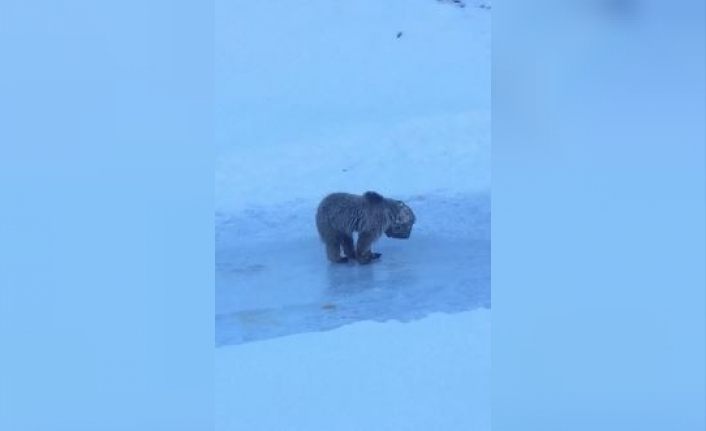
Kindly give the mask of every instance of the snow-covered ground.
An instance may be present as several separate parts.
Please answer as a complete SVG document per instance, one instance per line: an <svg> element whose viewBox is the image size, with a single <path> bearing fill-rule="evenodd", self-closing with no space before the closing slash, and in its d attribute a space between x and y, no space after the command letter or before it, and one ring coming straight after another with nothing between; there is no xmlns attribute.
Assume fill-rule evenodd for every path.
<svg viewBox="0 0 706 431"><path fill-rule="evenodd" d="M240 0L220 0L216 3L217 153L216 168L216 418L222 429L486 429L489 422L490 242L490 14L487 2L466 2L466 7L434 0L406 0L339 2L325 0L248 2ZM369 266L328 264L314 227L314 212L321 197L336 190L360 194L368 189L408 202L418 217L410 240L382 239L373 246L383 257ZM370 417L350 419L350 412Z"/></svg>
<svg viewBox="0 0 706 431"><path fill-rule="evenodd" d="M450 315L434 315L426 319L409 323L357 323L331 332L303 334L219 349L215 364L216 374L216 430L331 430L340 431L381 430L490 430L490 310L478 310Z"/></svg>

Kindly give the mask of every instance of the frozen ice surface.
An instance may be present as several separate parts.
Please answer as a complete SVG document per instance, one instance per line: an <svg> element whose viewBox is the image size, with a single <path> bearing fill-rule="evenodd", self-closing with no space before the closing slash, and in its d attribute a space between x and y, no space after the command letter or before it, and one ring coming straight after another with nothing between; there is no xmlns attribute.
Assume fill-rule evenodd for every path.
<svg viewBox="0 0 706 431"><path fill-rule="evenodd" d="M374 250L383 254L380 260L364 266L352 262L347 264L331 264L326 260L323 245L317 237L314 223L315 201L308 205L286 205L288 209L274 208L231 219L222 220L217 224L216 303L216 345L234 344L302 332L331 329L360 320L386 321L390 319L406 321L420 318L434 312L456 312L482 307L490 307L490 280L489 197L483 193L447 198L438 196L420 197L407 200L417 214L418 221L409 240L396 240L383 237L374 246ZM253 239L248 240L247 231L256 232Z"/></svg>

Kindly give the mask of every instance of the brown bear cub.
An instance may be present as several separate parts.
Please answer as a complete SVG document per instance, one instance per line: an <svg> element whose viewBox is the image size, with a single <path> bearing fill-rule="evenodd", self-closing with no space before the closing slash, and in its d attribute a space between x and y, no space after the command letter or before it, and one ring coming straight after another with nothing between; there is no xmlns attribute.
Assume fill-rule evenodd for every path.
<svg viewBox="0 0 706 431"><path fill-rule="evenodd" d="M368 191L361 196L347 193L334 193L327 196L321 201L316 214L316 224L321 240L325 243L327 256L331 262L340 263L346 262L350 259L355 259L361 264L369 264L372 260L380 258L381 254L372 252L371 246L384 232L388 237L405 239L410 237L412 227L416 220L415 216L411 209L401 201L385 198L376 192ZM353 233L358 232L358 242L354 245ZM341 248L345 255L341 257Z"/></svg>

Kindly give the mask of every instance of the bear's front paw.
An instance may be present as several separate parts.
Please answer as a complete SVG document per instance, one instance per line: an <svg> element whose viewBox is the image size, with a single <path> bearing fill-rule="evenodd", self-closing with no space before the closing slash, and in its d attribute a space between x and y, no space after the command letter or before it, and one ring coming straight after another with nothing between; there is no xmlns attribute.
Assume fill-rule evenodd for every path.
<svg viewBox="0 0 706 431"><path fill-rule="evenodd" d="M378 253L368 252L364 254L357 257L358 262L361 264L368 264L374 260L379 259L381 255L380 253Z"/></svg>

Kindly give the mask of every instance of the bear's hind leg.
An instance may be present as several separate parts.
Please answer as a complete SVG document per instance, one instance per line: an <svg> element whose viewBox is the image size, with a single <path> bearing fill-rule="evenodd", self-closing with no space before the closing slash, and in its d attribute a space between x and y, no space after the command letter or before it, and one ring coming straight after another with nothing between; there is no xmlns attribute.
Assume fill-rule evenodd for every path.
<svg viewBox="0 0 706 431"><path fill-rule="evenodd" d="M327 256L330 261L334 263L344 263L348 261L348 257L341 257L340 253L341 249L341 242L338 240L330 240L326 242L326 248Z"/></svg>
<svg viewBox="0 0 706 431"><path fill-rule="evenodd" d="M355 253L355 249L353 239L350 235L344 235L342 238L342 246L345 257L349 258L350 259L355 259L356 255Z"/></svg>

